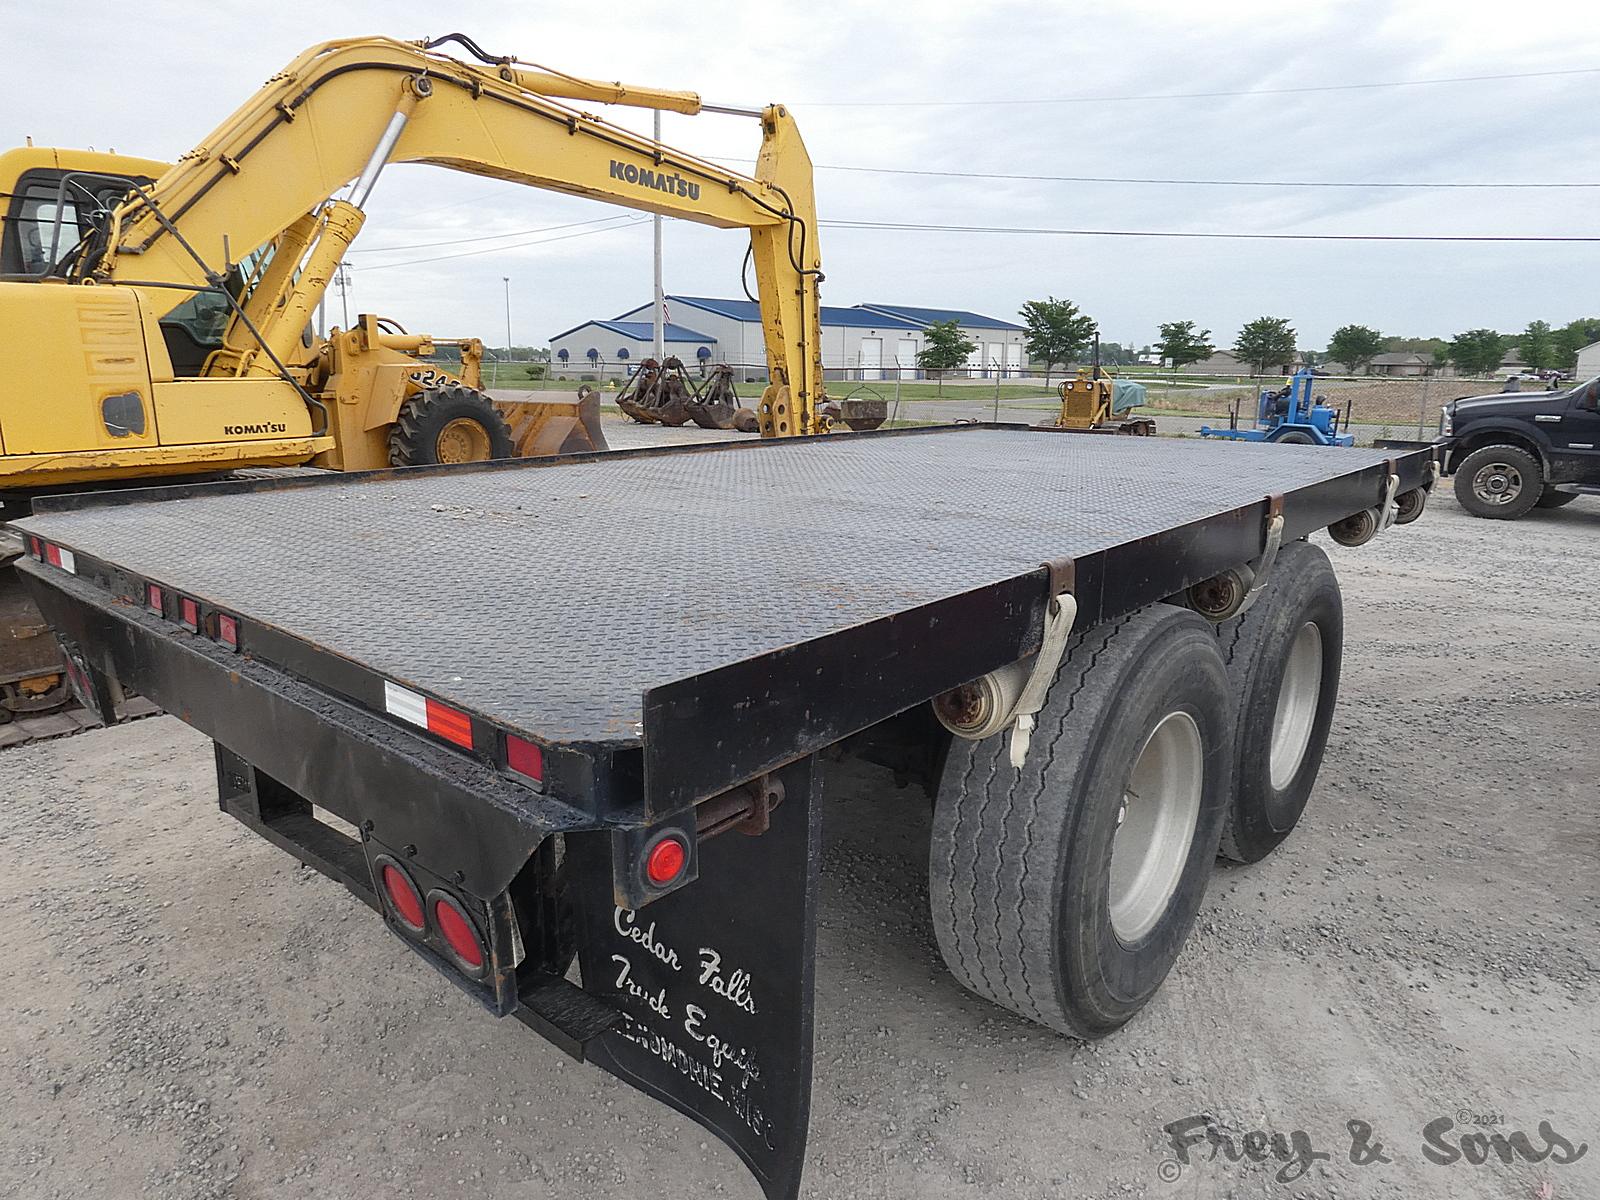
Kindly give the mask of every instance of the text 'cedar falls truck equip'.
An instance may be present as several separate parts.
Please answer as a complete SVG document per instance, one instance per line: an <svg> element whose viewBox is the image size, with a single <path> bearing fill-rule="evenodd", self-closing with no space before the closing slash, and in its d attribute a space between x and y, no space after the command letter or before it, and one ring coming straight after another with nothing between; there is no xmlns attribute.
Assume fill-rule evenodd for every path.
<svg viewBox="0 0 1600 1200"><path fill-rule="evenodd" d="M475 999L690 1116L736 1150L771 1199L798 1195L808 1120L819 846L818 755L843 750L894 766L931 795L930 913L945 960L964 985L1027 1018L1078 1037L1115 1031L1152 996L1181 950L1218 852L1249 862L1269 852L1296 823L1318 771L1337 690L1342 628L1340 594L1326 555L1304 538L1322 527L1352 546L1419 512L1438 474L1430 451L1402 453L1087 436L1066 431L973 426L166 488L46 501L25 522L24 579L61 639L75 691L107 716L119 685L129 685L214 739L221 808L377 908L395 935ZM728 536L706 537L707 513Z"/></svg>

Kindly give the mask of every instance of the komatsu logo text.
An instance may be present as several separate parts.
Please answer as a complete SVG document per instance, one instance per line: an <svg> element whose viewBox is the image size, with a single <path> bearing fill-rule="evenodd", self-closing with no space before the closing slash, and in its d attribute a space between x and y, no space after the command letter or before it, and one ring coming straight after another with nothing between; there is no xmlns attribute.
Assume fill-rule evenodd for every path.
<svg viewBox="0 0 1600 1200"><path fill-rule="evenodd" d="M262 423L264 424L241 425L230 425L224 427L224 434L228 436L248 436L252 435L286 433L288 428L285 424L273 423Z"/></svg>
<svg viewBox="0 0 1600 1200"><path fill-rule="evenodd" d="M670 173L611 160L610 165L610 176L641 187L699 201L702 186L685 178L674 172Z"/></svg>

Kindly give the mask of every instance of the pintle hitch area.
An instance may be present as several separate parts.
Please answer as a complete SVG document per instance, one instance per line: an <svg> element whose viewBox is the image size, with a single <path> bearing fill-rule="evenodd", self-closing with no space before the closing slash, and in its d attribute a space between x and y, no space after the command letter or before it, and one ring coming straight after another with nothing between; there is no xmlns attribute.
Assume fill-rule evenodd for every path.
<svg viewBox="0 0 1600 1200"><path fill-rule="evenodd" d="M1260 556L1248 563L1232 568L1189 586L1174 602L1190 608L1212 622L1219 623L1240 615L1252 606L1266 585L1281 545L1284 527L1282 495L1267 496L1267 517L1265 522L1263 551Z"/></svg>
<svg viewBox="0 0 1600 1200"><path fill-rule="evenodd" d="M1009 750L1011 765L1020 770L1026 762L1036 714L1040 711L1065 652L1079 606L1072 591L1074 584L1073 565L1069 559L1046 564L1050 599L1046 607L1040 652L1005 666L933 698L934 715L954 735L978 741L1010 728L1011 733Z"/></svg>

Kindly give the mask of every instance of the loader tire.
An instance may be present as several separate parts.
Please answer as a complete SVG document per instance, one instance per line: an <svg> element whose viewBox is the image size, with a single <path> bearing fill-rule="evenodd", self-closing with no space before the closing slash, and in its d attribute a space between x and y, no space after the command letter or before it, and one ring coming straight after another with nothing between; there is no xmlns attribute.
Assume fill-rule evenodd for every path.
<svg viewBox="0 0 1600 1200"><path fill-rule="evenodd" d="M1225 815L1220 850L1224 857L1243 863L1259 862L1288 836L1303 813L1321 765L1337 697L1342 653L1342 595L1326 552L1307 542L1294 540L1280 550L1270 576L1256 602L1242 614L1215 627L1231 683L1236 730L1233 794Z"/></svg>
<svg viewBox="0 0 1600 1200"><path fill-rule="evenodd" d="M513 456L513 443L509 426L486 395L459 384L449 383L422 391L404 402L389 433L389 460L395 466L429 465L472 462Z"/></svg>
<svg viewBox="0 0 1600 1200"><path fill-rule="evenodd" d="M953 974L969 990L1042 1025L1085 1040L1109 1034L1133 1017L1154 994L1183 948L1212 869L1227 799L1233 730L1227 676L1211 626L1192 611L1159 604L1074 636L1038 719L1023 769L1010 766L1008 732L979 741L954 738L938 789L930 850L930 907L940 949Z"/></svg>

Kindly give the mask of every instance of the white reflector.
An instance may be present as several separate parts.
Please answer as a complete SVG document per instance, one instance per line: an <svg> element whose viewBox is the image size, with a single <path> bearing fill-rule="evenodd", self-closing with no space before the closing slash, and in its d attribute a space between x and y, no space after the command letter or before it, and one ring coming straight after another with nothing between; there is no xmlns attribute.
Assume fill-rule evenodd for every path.
<svg viewBox="0 0 1600 1200"><path fill-rule="evenodd" d="M424 729L428 728L426 697L385 680L384 684L385 700L385 708L388 713Z"/></svg>

